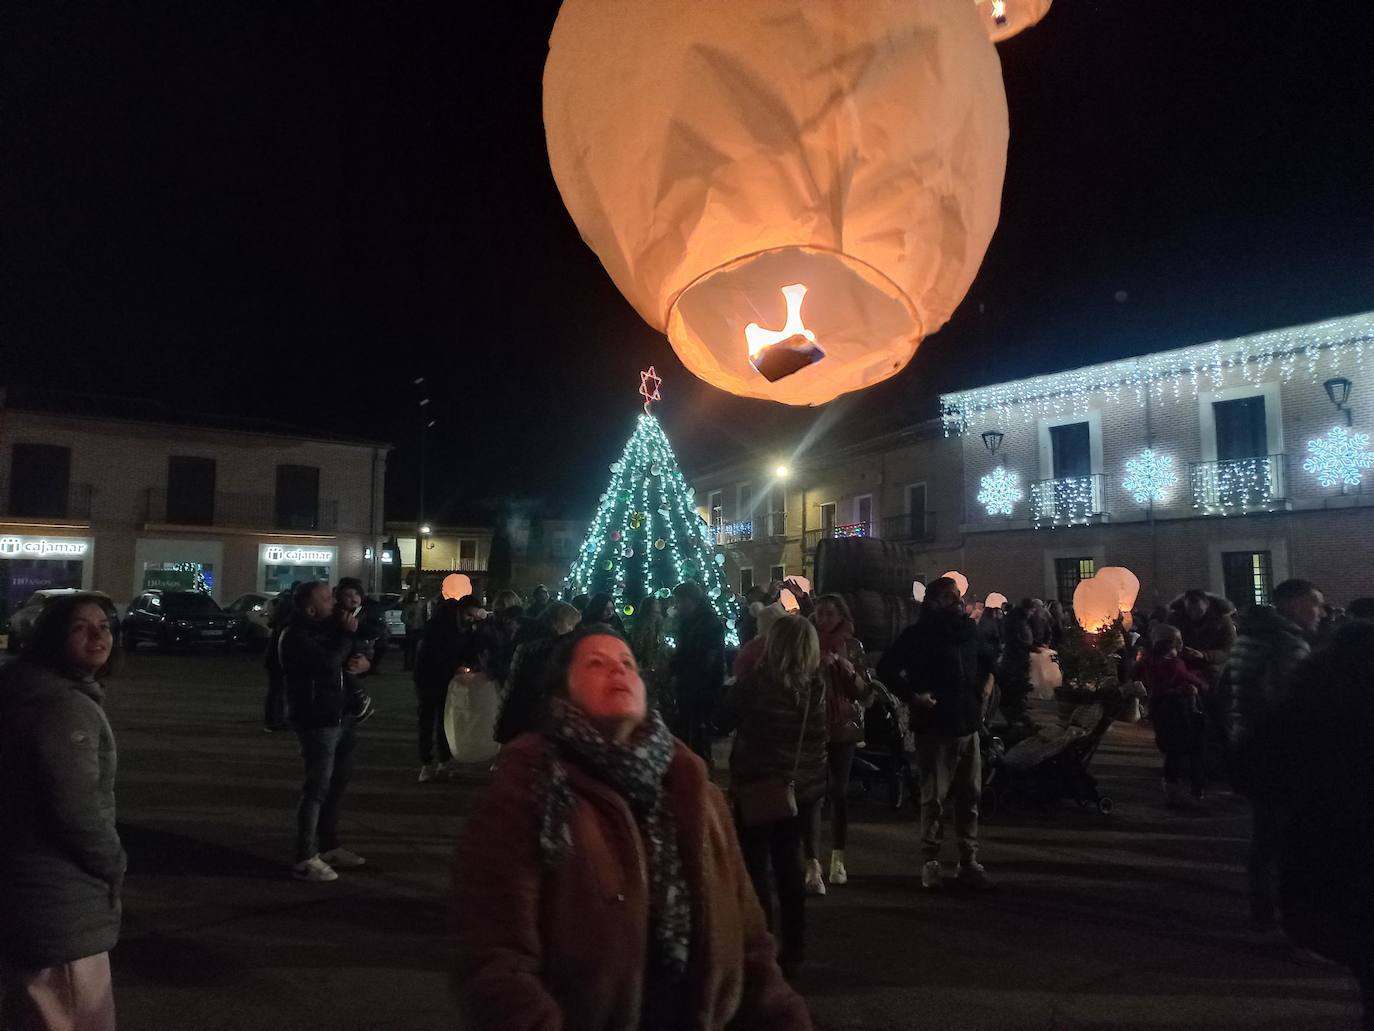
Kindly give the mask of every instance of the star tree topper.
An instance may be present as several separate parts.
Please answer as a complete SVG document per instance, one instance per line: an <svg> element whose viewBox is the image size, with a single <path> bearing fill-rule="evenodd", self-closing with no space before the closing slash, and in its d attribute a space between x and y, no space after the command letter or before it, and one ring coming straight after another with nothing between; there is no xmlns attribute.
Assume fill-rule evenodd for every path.
<svg viewBox="0 0 1374 1031"><path fill-rule="evenodd" d="M1369 434L1351 431L1341 426L1335 426L1323 437L1307 441L1309 456L1303 463L1303 469L1307 472L1316 475L1323 488L1340 484L1344 486L1359 486L1363 480L1361 470L1374 466L1374 454L1368 450L1370 439Z"/></svg>
<svg viewBox="0 0 1374 1031"><path fill-rule="evenodd" d="M659 387L662 381L657 374L654 366L650 366L647 371L641 371L641 386L639 393L644 399L644 410L646 414L650 414L650 404L661 399Z"/></svg>

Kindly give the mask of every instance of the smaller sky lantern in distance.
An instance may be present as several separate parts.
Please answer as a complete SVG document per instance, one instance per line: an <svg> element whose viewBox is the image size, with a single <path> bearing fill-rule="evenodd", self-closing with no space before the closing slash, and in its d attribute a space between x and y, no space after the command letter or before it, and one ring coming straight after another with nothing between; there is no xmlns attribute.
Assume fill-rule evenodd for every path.
<svg viewBox="0 0 1374 1031"><path fill-rule="evenodd" d="M619 289L645 320L666 335L684 365L703 380L737 395L812 406L881 382L906 367L923 339L945 324L970 288L997 223L1006 163L1008 120L1000 63L993 43L1043 17L1050 0L975 0L621 0L564 0L551 34L543 81L544 121L551 169L572 219Z"/></svg>
<svg viewBox="0 0 1374 1031"><path fill-rule="evenodd" d="M917 580L913 582L913 597L916 602L923 602L926 594L926 585L922 582Z"/></svg>
<svg viewBox="0 0 1374 1031"><path fill-rule="evenodd" d="M986 609L999 609L1008 602L1005 595L998 592L992 592L987 597L984 604Z"/></svg>

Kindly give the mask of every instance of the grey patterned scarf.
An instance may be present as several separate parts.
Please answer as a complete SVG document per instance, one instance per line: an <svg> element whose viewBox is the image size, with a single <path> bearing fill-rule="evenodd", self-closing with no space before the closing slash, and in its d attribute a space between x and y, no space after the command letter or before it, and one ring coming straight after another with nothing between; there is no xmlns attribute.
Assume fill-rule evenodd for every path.
<svg viewBox="0 0 1374 1031"><path fill-rule="evenodd" d="M676 824L662 789L676 743L657 711L652 711L626 744L619 744L604 737L581 709L562 698L551 698L546 732L551 741L536 790L543 803L540 844L546 864L555 865L572 851L571 819L577 800L569 784L565 759L570 758L626 798L645 843L649 878L651 936L659 961L673 975L680 978L686 970L691 928L690 895L679 855Z"/></svg>

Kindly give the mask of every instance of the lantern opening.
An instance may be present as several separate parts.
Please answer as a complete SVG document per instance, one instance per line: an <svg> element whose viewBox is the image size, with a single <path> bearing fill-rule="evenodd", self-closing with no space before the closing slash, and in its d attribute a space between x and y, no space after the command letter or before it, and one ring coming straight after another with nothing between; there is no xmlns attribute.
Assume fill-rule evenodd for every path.
<svg viewBox="0 0 1374 1031"><path fill-rule="evenodd" d="M776 331L766 329L756 322L749 323L744 329L751 365L770 382L775 382L821 360L825 355L817 343L815 333L804 325L801 315L801 306L807 291L805 284L793 284L780 288L786 303L786 317L783 329Z"/></svg>

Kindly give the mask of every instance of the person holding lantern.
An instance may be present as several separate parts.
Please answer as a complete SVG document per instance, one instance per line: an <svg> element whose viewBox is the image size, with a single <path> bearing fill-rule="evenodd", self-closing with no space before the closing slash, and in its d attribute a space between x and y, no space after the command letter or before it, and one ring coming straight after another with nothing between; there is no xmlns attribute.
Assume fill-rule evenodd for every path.
<svg viewBox="0 0 1374 1031"><path fill-rule="evenodd" d="M607 626L583 626L563 641L554 660L554 692L542 730L517 737L501 751L492 780L467 822L455 866L454 894L456 925L452 978L460 1025L472 1031L522 1031L563 1028L807 1031L812 1026L804 1001L785 981L746 869L725 798L710 780L705 766L647 705L644 685L628 643Z"/></svg>

